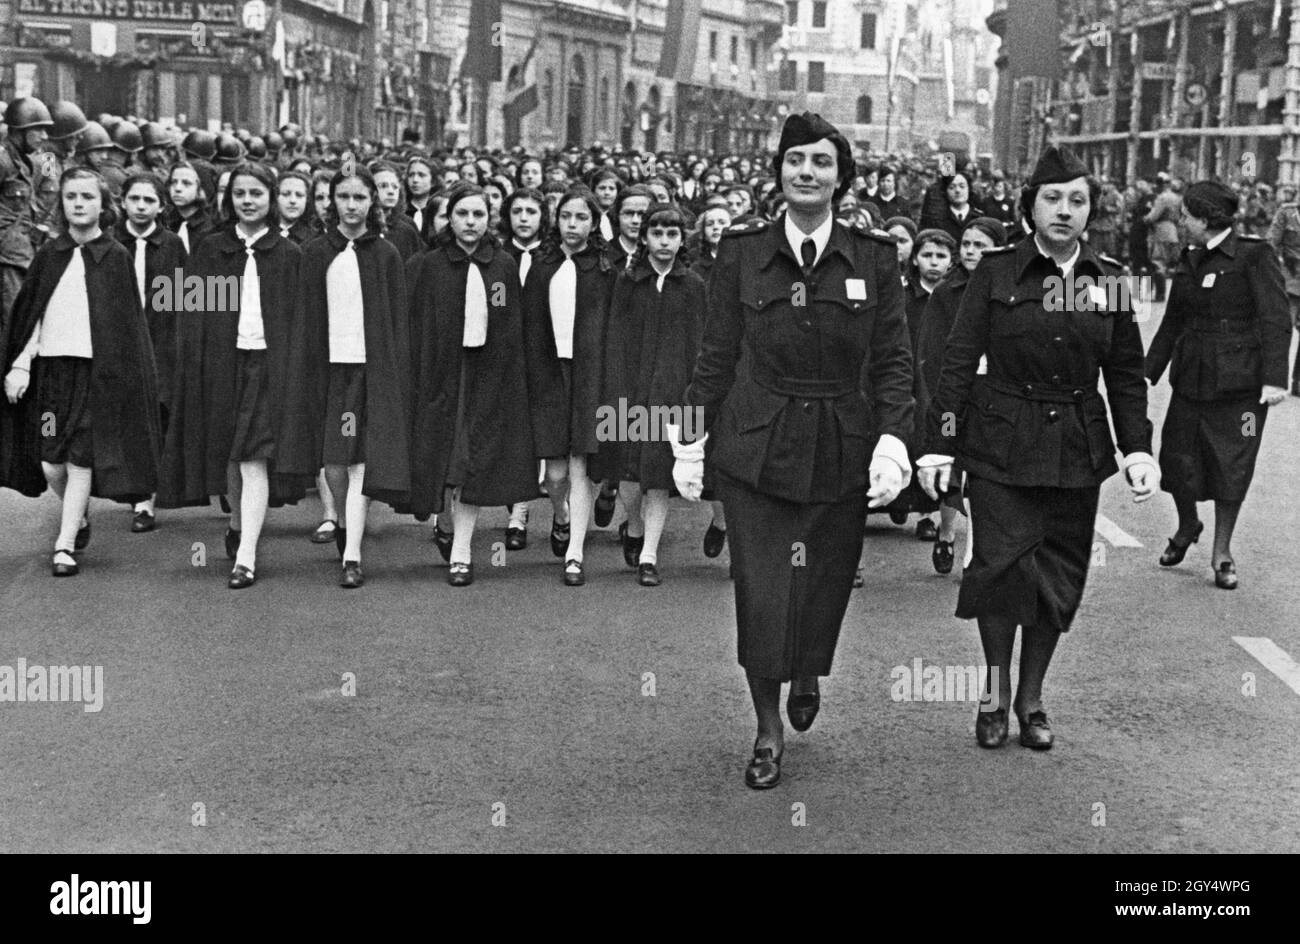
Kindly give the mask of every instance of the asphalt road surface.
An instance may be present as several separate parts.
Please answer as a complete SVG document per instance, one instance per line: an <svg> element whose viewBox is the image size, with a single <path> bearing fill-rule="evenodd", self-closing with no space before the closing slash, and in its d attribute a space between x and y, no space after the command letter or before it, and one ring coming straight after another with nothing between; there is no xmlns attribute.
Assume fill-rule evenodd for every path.
<svg viewBox="0 0 1300 944"><path fill-rule="evenodd" d="M982 660L975 625L952 617L960 574L935 575L925 543L874 515L864 550L867 585L854 593L819 719L808 734L788 733L782 784L762 794L745 789L742 776L753 736L752 710L735 656L734 605L725 556L708 561L699 549L709 510L675 501L660 558L663 586L642 589L624 566L612 529L593 535L587 549L588 586L568 589L546 544L550 504L535 503L528 548L491 567L492 543L502 541L503 511L485 512L475 544L476 584L452 589L426 526L373 509L361 591L338 589L334 548L307 542L318 516L314 501L270 513L254 588L229 592L219 510L162 511L154 534L131 535L128 508L92 502L94 536L78 578L54 581L48 570L59 505L0 492L0 665L102 665L102 711L71 703L0 701L0 852L291 851L805 851L1300 852L1300 595L1296 589L1300 502L1294 495L1300 400L1291 398L1268 417L1259 469L1234 542L1241 589L1216 590L1208 562L1213 510L1203 505L1208 530L1181 567L1164 571L1155 561L1176 523L1168 495L1134 506L1117 475L1103 489L1094 567L1075 629L1062 641L1044 693L1058 744L1042 754L1015 745L987 752L974 745L974 696L951 689L944 700L898 700L914 669L975 666ZM1157 431L1169 396L1165 383L1152 393Z"/></svg>

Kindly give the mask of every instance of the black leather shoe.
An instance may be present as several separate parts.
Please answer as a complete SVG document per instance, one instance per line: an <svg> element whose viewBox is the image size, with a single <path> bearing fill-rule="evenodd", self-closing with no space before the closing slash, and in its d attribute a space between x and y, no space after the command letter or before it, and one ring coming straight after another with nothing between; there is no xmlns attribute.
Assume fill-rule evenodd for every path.
<svg viewBox="0 0 1300 944"><path fill-rule="evenodd" d="M1017 713L1020 728L1019 743L1023 746L1036 750L1048 750L1053 746L1054 737L1044 711L1040 710L1030 713L1027 718Z"/></svg>
<svg viewBox="0 0 1300 944"><path fill-rule="evenodd" d="M583 570L583 563L575 559L566 560L564 579L564 584L567 586L576 587L585 585L585 578Z"/></svg>
<svg viewBox="0 0 1300 944"><path fill-rule="evenodd" d="M800 733L809 730L818 713L820 705L820 692L796 693L792 686L786 702L787 716L793 728Z"/></svg>
<svg viewBox="0 0 1300 944"><path fill-rule="evenodd" d="M599 528L607 527L611 523L615 507L616 493L607 493L602 489L594 502L594 523Z"/></svg>
<svg viewBox="0 0 1300 944"><path fill-rule="evenodd" d="M142 510L135 513L132 522L131 531L134 533L143 533L153 531L156 526L156 522L155 515L147 511Z"/></svg>
<svg viewBox="0 0 1300 944"><path fill-rule="evenodd" d="M567 551L570 535L570 525L567 523L561 525L553 523L550 535L550 546L553 556L563 558Z"/></svg>
<svg viewBox="0 0 1300 944"><path fill-rule="evenodd" d="M79 572L79 566L69 551L56 551L52 559L52 577L67 577L76 576Z"/></svg>
<svg viewBox="0 0 1300 944"><path fill-rule="evenodd" d="M523 528L516 528L512 527L506 529L505 546L507 550L516 551L525 549L527 544L527 531Z"/></svg>
<svg viewBox="0 0 1300 944"><path fill-rule="evenodd" d="M948 575L952 571L955 559L954 548L954 542L948 541L936 540L933 545L932 556L932 563L936 573Z"/></svg>
<svg viewBox="0 0 1300 944"><path fill-rule="evenodd" d="M782 754L777 753L773 748L759 748L756 741L752 757L745 771L745 782L748 787L758 790L771 788L777 785L780 779Z"/></svg>
<svg viewBox="0 0 1300 944"><path fill-rule="evenodd" d="M938 537L938 530L937 526L932 519L924 517L918 521L916 528L916 538L923 541L935 541Z"/></svg>
<svg viewBox="0 0 1300 944"><path fill-rule="evenodd" d="M718 528L711 522L705 533L703 541L703 551L706 557L715 558L719 556L726 544L726 530Z"/></svg>
<svg viewBox="0 0 1300 944"><path fill-rule="evenodd" d="M1227 590L1232 590L1237 588L1238 582L1235 564L1231 561L1224 561L1219 566L1215 573L1215 583L1217 587Z"/></svg>
<svg viewBox="0 0 1300 944"><path fill-rule="evenodd" d="M241 532L230 529L227 529L224 540L226 554L229 560L235 560L241 539Z"/></svg>
<svg viewBox="0 0 1300 944"><path fill-rule="evenodd" d="M450 556L453 545L454 534L444 532L441 528L435 526L434 542L437 547L444 562L450 562Z"/></svg>
<svg viewBox="0 0 1300 944"><path fill-rule="evenodd" d="M1191 545L1197 543L1204 529L1204 522L1198 522L1192 537L1186 544L1180 545L1176 540L1177 535L1169 539L1166 549L1159 558L1159 564L1166 567L1175 566L1183 561L1187 552Z"/></svg>
<svg viewBox="0 0 1300 944"><path fill-rule="evenodd" d="M236 565L233 569L228 582L228 587L235 590L244 589L253 585L256 579L254 572L242 565Z"/></svg>
<svg viewBox="0 0 1300 944"><path fill-rule="evenodd" d="M633 538L628 535L628 525L626 521L619 526L619 533L625 562L628 567L636 568L638 566L639 556L644 544L644 536Z"/></svg>
<svg viewBox="0 0 1300 944"><path fill-rule="evenodd" d="M335 529L335 533L334 537L338 555L340 560L343 560L346 545L347 533L346 529L340 527Z"/></svg>
<svg viewBox="0 0 1300 944"><path fill-rule="evenodd" d="M353 561L344 561L342 571L340 582L340 587L351 589L361 587L364 583L364 577L359 562Z"/></svg>
<svg viewBox="0 0 1300 944"><path fill-rule="evenodd" d="M473 570L472 563L452 563L449 572L448 581L451 586L458 587L469 586L473 581Z"/></svg>
<svg viewBox="0 0 1300 944"><path fill-rule="evenodd" d="M981 748L997 748L1003 746L1007 741L1009 732L1008 713L1006 707L990 711L980 711L977 716L975 733L977 742Z"/></svg>
<svg viewBox="0 0 1300 944"><path fill-rule="evenodd" d="M74 546L75 550L79 551L83 550L88 546L91 536L91 526L89 521L87 520L86 524L78 530L75 539Z"/></svg>
<svg viewBox="0 0 1300 944"><path fill-rule="evenodd" d="M311 535L310 539L313 544L326 544L330 542L338 528L337 522L329 519L324 519L321 523Z"/></svg>
<svg viewBox="0 0 1300 944"><path fill-rule="evenodd" d="M899 511L889 511L889 517L892 523L896 525L905 525L908 517L908 513Z"/></svg>
<svg viewBox="0 0 1300 944"><path fill-rule="evenodd" d="M641 586L650 587L656 587L660 585L662 580L655 564L647 563L642 563L638 565L638 581Z"/></svg>

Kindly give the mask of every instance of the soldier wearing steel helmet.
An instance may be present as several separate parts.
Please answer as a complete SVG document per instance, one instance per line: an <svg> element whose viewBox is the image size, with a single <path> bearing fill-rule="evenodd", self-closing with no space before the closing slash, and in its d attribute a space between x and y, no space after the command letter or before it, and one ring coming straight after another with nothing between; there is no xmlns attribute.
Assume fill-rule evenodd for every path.
<svg viewBox="0 0 1300 944"><path fill-rule="evenodd" d="M0 335L2 335L27 270L34 259L35 245L41 238L37 225L45 217L39 194L39 179L45 166L39 153L54 123L49 110L38 98L24 97L9 102L3 115L9 133L0 146Z"/></svg>
<svg viewBox="0 0 1300 944"><path fill-rule="evenodd" d="M142 150L138 156L141 166L157 178L162 186L166 187L171 165L175 162L175 150L173 140L169 130L158 123L150 121L140 126L140 133L142 141Z"/></svg>

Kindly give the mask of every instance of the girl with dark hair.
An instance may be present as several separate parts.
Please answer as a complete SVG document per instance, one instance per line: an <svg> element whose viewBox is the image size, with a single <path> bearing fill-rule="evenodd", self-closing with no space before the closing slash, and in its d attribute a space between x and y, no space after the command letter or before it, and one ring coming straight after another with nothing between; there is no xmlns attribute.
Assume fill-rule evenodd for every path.
<svg viewBox="0 0 1300 944"><path fill-rule="evenodd" d="M298 381L290 368L297 339L288 331L299 288L300 248L279 234L275 171L263 165L247 162L234 167L224 207L233 222L206 237L191 256L186 278L197 277L206 288L203 310L183 312L178 324L179 367L159 489L160 506L206 505L211 495L228 495L231 512L225 539L226 555L235 562L227 585L232 589L250 588L256 580L257 546L269 504L298 501L306 482L277 473L277 443L291 417L284 413L290 385Z"/></svg>
<svg viewBox="0 0 1300 944"><path fill-rule="evenodd" d="M607 168L601 168L590 177L590 185L601 211L598 222L598 231L606 244L614 240L616 229L613 215L615 205L624 186L622 180L616 172Z"/></svg>
<svg viewBox="0 0 1300 944"><path fill-rule="evenodd" d="M205 180L205 176L195 165L188 162L178 162L169 169L167 188L170 203L165 219L167 227L179 237L187 253L192 252L199 239L215 227L216 220L211 208L213 194Z"/></svg>
<svg viewBox="0 0 1300 944"><path fill-rule="evenodd" d="M532 265L542 256L543 234L549 232L549 209L547 201L540 191L532 188L519 188L506 198L498 228L503 238L505 251L510 254L518 266L521 289L525 284ZM507 550L522 550L527 546L528 502L520 502L510 506L505 545Z"/></svg>
<svg viewBox="0 0 1300 944"><path fill-rule="evenodd" d="M300 246L317 234L317 228L314 224L314 203L310 200L312 184L309 176L293 171L284 171L279 176L277 184L277 208L279 212L279 228L282 236Z"/></svg>
<svg viewBox="0 0 1300 944"><path fill-rule="evenodd" d="M907 284L907 277L911 263L912 251L918 231L916 225L909 217L899 216L886 220L883 227L888 234L895 239L898 246L899 263L903 284Z"/></svg>
<svg viewBox="0 0 1300 944"><path fill-rule="evenodd" d="M589 475L590 462L598 454L597 421L602 403L604 339L613 274L602 254L602 243L594 229L601 210L591 190L573 188L561 200L551 242L526 277L523 296L529 391L536 456L544 460L547 489L554 513L550 539L552 554L565 560L564 582L568 587L585 584L583 566L585 540L596 488Z"/></svg>
<svg viewBox="0 0 1300 944"><path fill-rule="evenodd" d="M430 245L434 234L432 227L432 213L428 212L429 201L433 191L435 176L434 164L428 159L417 155L409 158L407 165L405 183L407 200L404 210L419 233L426 247Z"/></svg>
<svg viewBox="0 0 1300 944"><path fill-rule="evenodd" d="M984 214L982 206L972 195L969 176L961 171L948 176L942 176L927 192L920 220L921 229L934 228L942 229L957 242L966 222Z"/></svg>
<svg viewBox="0 0 1300 944"><path fill-rule="evenodd" d="M160 409L160 431L164 437L167 429L178 344L176 330L177 313L172 302L174 283L187 261L187 253L180 237L159 225L159 219L167 204L163 186L152 172L139 172L127 178L122 188L122 204L125 216L112 235L132 254L135 282L149 328L153 350ZM155 500L151 497L135 504L132 531L139 534L155 528ZM162 278L161 291L155 291L155 280Z"/></svg>
<svg viewBox="0 0 1300 944"><path fill-rule="evenodd" d="M129 253L106 233L115 221L108 185L98 173L87 168L72 168L61 174L56 219L61 235L40 247L0 338L0 366L4 371L5 404L0 406L0 485L37 498L48 484L62 500L61 522L51 565L54 577L75 576L80 569L74 553L85 548L91 538L87 512L91 494L116 501L135 502L147 499L155 489L160 435L152 348Z"/></svg>
<svg viewBox="0 0 1300 944"><path fill-rule="evenodd" d="M481 188L467 185L452 190L446 202L450 224L430 251L419 256L409 293L414 402L412 437L411 509L418 517L450 508L455 534L445 531L440 517L435 540L449 567L449 584L457 587L472 584L471 544L479 505L510 505L536 496L536 466L530 421L519 382L526 374L518 268L489 231L487 196Z"/></svg>
<svg viewBox="0 0 1300 944"><path fill-rule="evenodd" d="M285 170L290 172L297 173L312 177L319 172L316 166L311 161L306 158L300 157L292 161Z"/></svg>
<svg viewBox="0 0 1300 944"><path fill-rule="evenodd" d="M317 170L311 177L312 183L313 227L317 235L327 231L327 225L326 220L328 215L330 202L329 192L333 174L326 170Z"/></svg>
<svg viewBox="0 0 1300 944"><path fill-rule="evenodd" d="M280 465L284 472L310 475L321 468L336 506L345 508L344 525L333 532L342 564L341 587L358 588L365 582L361 567L361 547L370 499L376 498L399 507L405 504L409 487L409 320L402 261L397 248L382 238L384 221L376 179L362 167L349 174L337 173L332 181L327 233L310 241L303 249L301 303L295 307L291 336L300 339L292 367L294 380L284 414L296 420L285 426L279 446Z"/></svg>
<svg viewBox="0 0 1300 944"><path fill-rule="evenodd" d="M683 396L700 350L706 301L705 282L678 257L691 221L685 211L672 204L651 205L639 230L638 250L632 267L618 275L611 301L605 353L604 401L621 415L644 411L653 428L664 413L683 415ZM639 584L652 588L662 582L657 566L658 544L667 519L674 458L667 429L652 429L648 442L621 436L601 443L600 465L607 481L617 482L628 517L619 530L626 564L637 568Z"/></svg>
<svg viewBox="0 0 1300 944"><path fill-rule="evenodd" d="M400 208L402 197L402 183L397 167L387 162L376 162L367 176L377 189L376 217L380 222L380 231L383 237L396 247L404 262L425 249L420 234L413 223ZM331 210L337 215L337 209L331 196Z"/></svg>

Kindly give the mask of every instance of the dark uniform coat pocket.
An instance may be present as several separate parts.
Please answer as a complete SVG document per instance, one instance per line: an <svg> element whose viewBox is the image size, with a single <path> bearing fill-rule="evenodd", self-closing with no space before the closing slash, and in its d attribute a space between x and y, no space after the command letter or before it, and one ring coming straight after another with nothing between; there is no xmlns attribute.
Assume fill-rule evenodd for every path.
<svg viewBox="0 0 1300 944"><path fill-rule="evenodd" d="M1216 373L1215 386L1218 396L1256 392L1261 389L1263 363L1260 343L1257 338L1239 335L1224 337L1214 360Z"/></svg>
<svg viewBox="0 0 1300 944"><path fill-rule="evenodd" d="M788 398L773 393L755 383L737 382L723 405L709 459L719 468L745 481L756 481L765 463L778 418L788 402Z"/></svg>
<svg viewBox="0 0 1300 944"><path fill-rule="evenodd" d="M978 382L972 392L970 402L965 413L958 449L960 456L970 462L990 465L998 469L1008 468L1024 401L991 390Z"/></svg>

